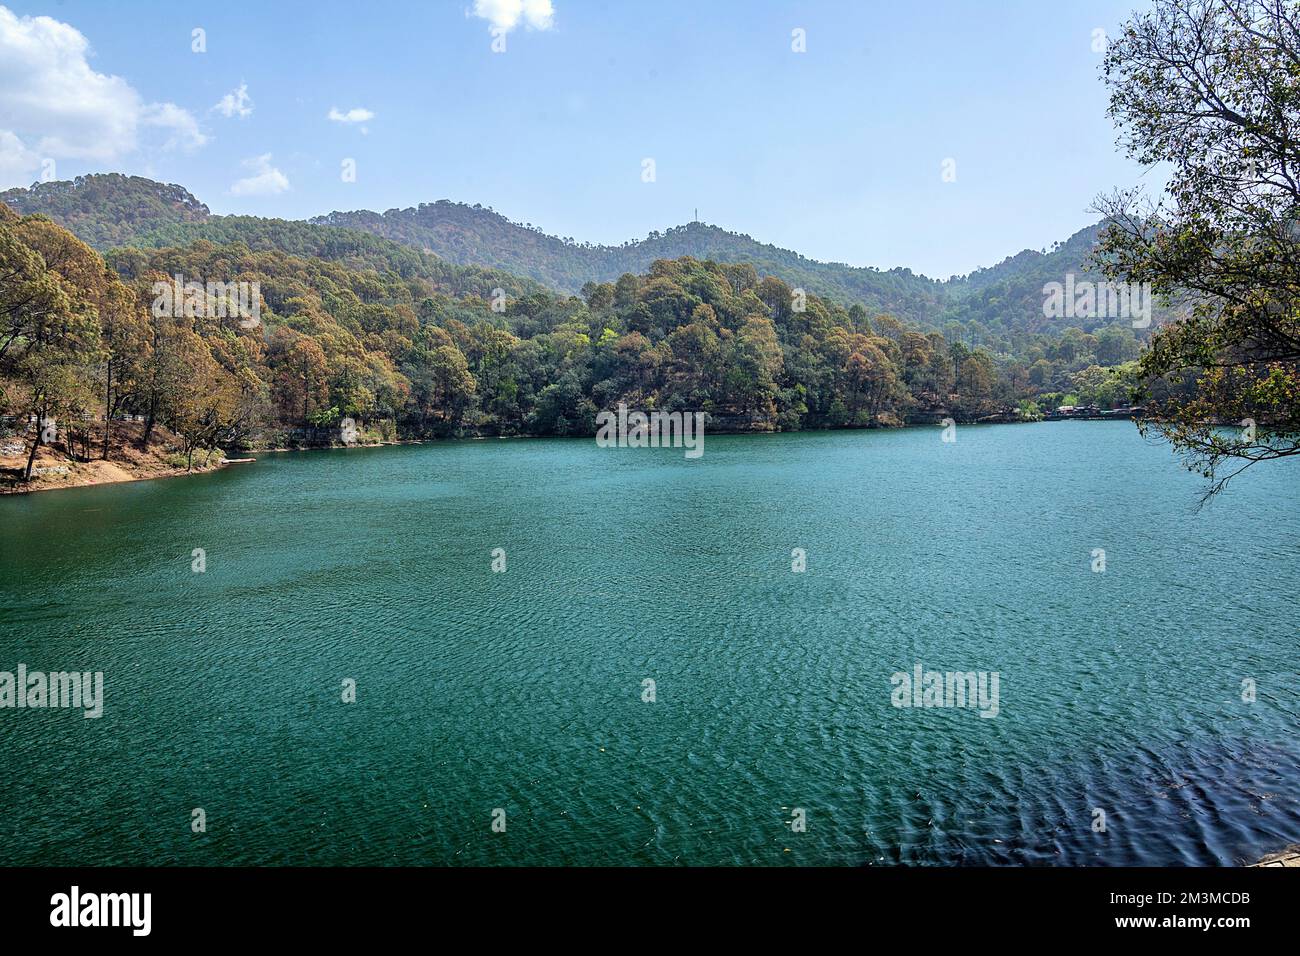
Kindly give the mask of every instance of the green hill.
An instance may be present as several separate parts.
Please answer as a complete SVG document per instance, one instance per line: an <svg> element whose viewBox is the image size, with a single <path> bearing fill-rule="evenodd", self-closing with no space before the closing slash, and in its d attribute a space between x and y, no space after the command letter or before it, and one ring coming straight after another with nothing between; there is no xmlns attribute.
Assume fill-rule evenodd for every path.
<svg viewBox="0 0 1300 956"><path fill-rule="evenodd" d="M83 176L71 181L54 181L34 184L31 188L15 188L0 193L0 201L20 214L44 214L71 231L93 248L101 250L130 243L143 232L169 224L207 221L211 216L208 208L180 185L160 183L141 177L112 173Z"/></svg>
<svg viewBox="0 0 1300 956"><path fill-rule="evenodd" d="M644 272L657 259L673 259L688 256L699 260L751 264L761 274L777 275L789 284L846 303L859 303L869 310L912 317L937 310L944 298L943 284L903 268L888 270L819 262L744 235L699 222L678 226L620 246L591 245L553 237L529 225L512 222L488 207L443 201L380 214L368 211L336 212L313 219L314 223L362 230L435 253L450 261L463 264L490 262L513 273L530 276L560 291L576 292L587 282L613 281L623 274Z"/></svg>
<svg viewBox="0 0 1300 956"><path fill-rule="evenodd" d="M1088 332L1113 324L1110 318L1048 318L1043 315L1044 286L1072 275L1079 281L1102 279L1086 266L1101 225L1085 228L1047 252L1025 250L967 276L940 281L900 268L886 270L817 261L741 234L696 221L617 246L594 245L548 235L532 225L513 222L488 207L442 200L401 210L336 212L307 221L214 215L183 187L108 173L0 192L0 199L20 213L44 213L95 248L183 246L203 239L220 245L242 242L252 251L274 250L427 281L449 293L487 295L496 287L513 294L531 294L543 288L575 294L589 283L612 282L622 275L647 273L655 261L683 258L752 266L758 272L842 305L861 305L869 315L890 314L919 328L944 329L950 338L1011 353L1011 337L1040 333L1054 334L1074 325ZM1156 324L1168 314L1157 309Z"/></svg>

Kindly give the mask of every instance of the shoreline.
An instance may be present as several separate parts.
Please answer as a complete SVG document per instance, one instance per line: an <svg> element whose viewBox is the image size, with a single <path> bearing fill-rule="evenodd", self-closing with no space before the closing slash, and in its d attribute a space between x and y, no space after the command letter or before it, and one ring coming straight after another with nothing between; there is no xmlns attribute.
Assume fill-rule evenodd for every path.
<svg viewBox="0 0 1300 956"><path fill-rule="evenodd" d="M0 487L0 496L18 496L63 490L101 486L212 473L227 466L227 462L202 468L165 470L150 474L133 474L111 460L95 459L88 462L66 460L60 465L46 467L85 468L89 466L110 466L115 471L103 476L82 474L77 475L81 480L42 484L30 483L24 484L16 480L8 481Z"/></svg>
<svg viewBox="0 0 1300 956"><path fill-rule="evenodd" d="M1300 868L1300 844L1291 844L1281 850L1263 857L1256 862L1247 864L1248 868L1273 868L1277 867L1290 868Z"/></svg>
<svg viewBox="0 0 1300 956"><path fill-rule="evenodd" d="M101 476L82 474L78 476L81 480L43 484L30 483L25 487L11 478L0 486L0 497L11 495L15 496L70 489L208 474L224 469L236 464L255 463L256 459L224 457L216 464L186 470L182 468L160 468L152 473L136 474L123 467L122 459L80 461L63 457L40 457L36 460L45 468L84 469L88 468L106 473ZM304 445L291 447L245 448L235 454L253 456L257 455L431 444L446 442L569 438L573 439L592 438L596 436L514 435L469 435L447 438L405 439L369 443ZM815 434L836 432L879 431L941 427L942 423L918 422L880 428L862 427L848 428L802 429L792 432L744 430L711 432L716 436L729 435ZM1047 422L1079 420L1100 421L1133 421L1127 418L1109 417L1105 418L1066 418L1026 421L969 422L958 427L1043 424ZM0 464L0 469L12 471L14 466Z"/></svg>
<svg viewBox="0 0 1300 956"><path fill-rule="evenodd" d="M0 495L18 495L72 488L112 484L209 472L224 466L227 457L219 451L196 450L193 456L182 455L180 438L164 427L158 425L152 430L148 447L142 446L143 428L138 422L114 422L111 458L97 456L102 447L102 435L83 438L70 447L68 440L38 447L32 462L32 482L20 481L30 453L25 441L6 440L0 460ZM82 455L72 453L79 447Z"/></svg>

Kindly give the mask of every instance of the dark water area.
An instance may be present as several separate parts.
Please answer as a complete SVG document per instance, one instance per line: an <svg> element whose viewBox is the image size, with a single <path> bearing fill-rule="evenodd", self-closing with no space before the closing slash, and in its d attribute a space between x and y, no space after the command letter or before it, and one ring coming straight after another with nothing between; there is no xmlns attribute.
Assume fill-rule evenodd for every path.
<svg viewBox="0 0 1300 956"><path fill-rule="evenodd" d="M954 445L933 429L708 438L697 461L674 449L600 449L590 440L477 441L275 455L209 475L0 499L0 669L102 671L103 717L66 709L0 709L0 864L834 864L1236 865L1300 840L1300 641L1294 611L1300 587L1300 461L1257 466L1199 511L1200 481L1121 421L960 428ZM999 674L997 707L894 707L892 675L927 670ZM206 814L206 833L191 832L196 807ZM192 572L193 549L205 550L205 572ZM506 552L505 573L491 570L496 548Z"/></svg>

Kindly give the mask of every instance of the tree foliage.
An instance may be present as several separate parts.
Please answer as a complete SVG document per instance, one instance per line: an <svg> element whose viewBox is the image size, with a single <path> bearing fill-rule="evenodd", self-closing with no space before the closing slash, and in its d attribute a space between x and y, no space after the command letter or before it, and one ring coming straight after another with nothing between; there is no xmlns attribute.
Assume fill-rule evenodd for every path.
<svg viewBox="0 0 1300 956"><path fill-rule="evenodd" d="M442 282L405 248L395 261L373 236L349 247L378 257L298 255L263 242L195 240L181 246L114 249L106 260L43 215L20 217L0 205L0 312L6 339L0 342L0 395L34 454L41 435L27 424L57 415L88 455L92 432L104 458L112 455L112 421L119 415L141 416L144 445L162 424L178 437L176 451L189 462L197 450L311 444L338 440L341 420L350 418L372 439L489 435L591 435L597 413L621 403L643 410L706 412L713 431L890 426L912 421L1013 419L1025 399L1050 404L1105 354L1126 355L1137 347L1130 330L1119 328L1021 336L1013 354L969 345L857 305L846 308L743 265L684 258L654 261L646 273L587 285L582 296L561 295L519 280L483 289L480 276L453 267ZM258 322L196 309L156 309L156 283L166 289L178 276L185 281L257 284ZM292 242L326 242L317 227L259 220Z"/></svg>
<svg viewBox="0 0 1300 956"><path fill-rule="evenodd" d="M1137 193L1119 193L1101 204L1110 221L1098 254L1110 272L1136 282L1150 282L1158 293L1191 295L1191 315L1158 331L1141 361L1141 377L1150 401L1146 428L1169 439L1191 467L1210 479L1208 498L1242 469L1260 461L1300 454L1300 245L1296 210L1300 201L1300 4L1290 0L1157 0L1153 11L1135 16L1108 52L1104 69L1111 92L1111 111L1128 152L1142 163L1168 163L1172 170L1166 196L1152 203Z"/></svg>

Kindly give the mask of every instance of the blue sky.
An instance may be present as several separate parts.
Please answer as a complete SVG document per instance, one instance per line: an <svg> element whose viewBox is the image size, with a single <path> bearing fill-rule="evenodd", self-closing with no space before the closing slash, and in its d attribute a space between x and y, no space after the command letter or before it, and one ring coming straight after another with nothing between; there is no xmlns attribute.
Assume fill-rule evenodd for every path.
<svg viewBox="0 0 1300 956"><path fill-rule="evenodd" d="M216 212L300 218L336 210L404 207L444 198L488 205L510 218L581 240L614 244L688 221L693 216L820 259L886 268L901 265L938 278L988 265L1024 248L1042 248L1096 220L1087 210L1097 193L1157 179L1118 154L1092 31L1113 33L1141 0L1033 0L894 2L496 0L209 3L0 0L0 185L27 184L49 158L59 179L111 169L183 184ZM205 31L206 53L191 52L193 29ZM494 26L506 29L504 53L492 52ZM806 53L792 52L794 29L805 30ZM344 159L356 161L355 182L341 177ZM642 182L646 158L655 161L655 182ZM944 182L944 160L955 160L955 181Z"/></svg>

